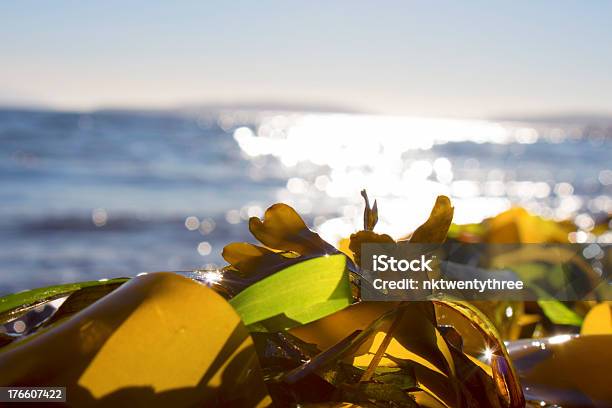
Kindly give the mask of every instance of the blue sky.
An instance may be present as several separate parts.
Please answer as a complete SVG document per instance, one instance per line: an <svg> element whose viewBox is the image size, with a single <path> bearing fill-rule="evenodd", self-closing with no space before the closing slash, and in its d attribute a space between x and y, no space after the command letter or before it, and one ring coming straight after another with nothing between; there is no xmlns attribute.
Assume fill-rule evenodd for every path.
<svg viewBox="0 0 612 408"><path fill-rule="evenodd" d="M22 0L0 4L0 104L43 104L60 108L90 109L110 106L161 107L204 102L246 102L269 101L346 106L364 111L421 115L486 116L509 114L590 113L612 113L612 2L479 2L299 1L208 2L104 1L95 2Z"/></svg>

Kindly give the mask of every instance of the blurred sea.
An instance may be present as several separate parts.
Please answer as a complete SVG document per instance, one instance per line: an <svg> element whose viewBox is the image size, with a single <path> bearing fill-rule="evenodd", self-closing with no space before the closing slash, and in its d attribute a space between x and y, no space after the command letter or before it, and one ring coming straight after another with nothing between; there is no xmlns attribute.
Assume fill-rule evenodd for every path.
<svg viewBox="0 0 612 408"><path fill-rule="evenodd" d="M89 113L13 110L0 110L0 294L65 282L135 275L141 271L184 270L223 264L220 254L224 245L235 240L251 240L245 220L250 216L261 216L266 207L279 200L293 205L324 238L334 241L353 232L361 222L362 201L358 191L366 187L371 198L378 198L381 217L378 229L397 237L407 234L425 219L437 194L450 194L456 208L456 223L475 222L518 204L546 217L575 220L580 232L573 239L584 242L596 239L590 232L594 223L605 218L612 210L612 121L567 120L491 121L415 118L350 114L271 112L247 110L152 112L104 111Z"/></svg>

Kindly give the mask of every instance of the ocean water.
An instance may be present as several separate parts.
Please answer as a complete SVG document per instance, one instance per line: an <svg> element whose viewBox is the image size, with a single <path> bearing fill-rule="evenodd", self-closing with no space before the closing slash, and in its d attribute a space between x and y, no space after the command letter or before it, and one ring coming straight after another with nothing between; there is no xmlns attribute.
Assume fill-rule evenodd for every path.
<svg viewBox="0 0 612 408"><path fill-rule="evenodd" d="M591 234L592 224L605 220L612 209L612 122L566 121L489 121L436 119L345 114L241 111L209 111L139 112L103 111L91 113L13 110L0 110L0 294L60 283L134 275L143 271L184 270L224 264L220 254L224 245L233 241L251 241L246 221L249 216L261 216L266 207L280 200L294 206L323 237L333 242L360 227L362 206L359 190L366 187L371 198L378 198L380 213L379 230L398 237L408 234L425 219L437 194L450 195L456 208L456 223L476 222L518 204L549 218L575 220L580 233L573 238L582 242L598 239ZM599 239L610 240L610 233Z"/></svg>

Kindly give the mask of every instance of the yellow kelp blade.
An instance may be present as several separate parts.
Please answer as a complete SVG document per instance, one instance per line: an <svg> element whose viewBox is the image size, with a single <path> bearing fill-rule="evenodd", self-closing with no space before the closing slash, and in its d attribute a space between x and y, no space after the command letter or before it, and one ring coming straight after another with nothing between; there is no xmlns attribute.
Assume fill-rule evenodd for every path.
<svg viewBox="0 0 612 408"><path fill-rule="evenodd" d="M588 313L585 318L581 330L581 334L586 335L607 334L612 335L612 302L607 301L594 306Z"/></svg>
<svg viewBox="0 0 612 408"><path fill-rule="evenodd" d="M251 337L230 305L212 290L189 279L170 273L156 273L136 278L67 320L10 345L0 352L0 386L67 386L67 404L74 406L203 406L218 405L247 406L268 405L270 401L258 364Z"/></svg>
<svg viewBox="0 0 612 408"><path fill-rule="evenodd" d="M443 195L438 196L427 221L416 229L412 234L410 238L410 242L415 243L441 243L446 240L447 234L453 218L454 212L454 208L451 204L450 199Z"/></svg>
<svg viewBox="0 0 612 408"><path fill-rule="evenodd" d="M562 223L549 220L530 214L524 208L514 207L492 218L485 220L487 230L485 238L485 242L498 243L539 243L568 242L568 233L575 229L571 223Z"/></svg>
<svg viewBox="0 0 612 408"><path fill-rule="evenodd" d="M322 239L319 235L308 228L298 213L291 207L282 203L277 203L268 208L265 212L263 219L256 217L249 218L249 229L255 238L265 245L266 247L278 250L295 252L303 256L312 255L318 255L336 253L337 251L334 247Z"/></svg>

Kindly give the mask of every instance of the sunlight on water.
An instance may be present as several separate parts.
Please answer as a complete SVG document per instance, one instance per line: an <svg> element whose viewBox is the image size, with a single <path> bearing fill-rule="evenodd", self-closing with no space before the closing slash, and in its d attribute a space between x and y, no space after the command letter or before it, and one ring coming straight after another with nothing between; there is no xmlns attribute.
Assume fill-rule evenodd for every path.
<svg viewBox="0 0 612 408"><path fill-rule="evenodd" d="M574 136L560 129L549 129L541 133L536 128L476 120L436 119L339 114L263 115L255 127L239 126L233 132L234 138L247 158L255 163L262 158L271 157L279 161L290 175L285 190L279 193L279 199L294 205L301 213L309 213L314 206L327 201L342 203L342 217L317 217L317 228L325 238L335 241L359 228L360 190L366 188L371 196L378 199L381 210L380 229L398 238L415 229L427 216L435 197L441 193L452 197L455 208L455 223L477 222L510 208L515 202L549 218L566 219L576 215L585 204L569 182L557 182L549 169L539 172L537 161L532 166L533 174L519 175L523 153L532 145L539 144L543 146L561 143ZM607 211L612 207L610 198L603 194L591 208ZM491 162L478 151L490 152L498 158L499 166ZM600 173L601 185L609 185L607 169ZM474 153L459 150L453 151L454 146L471 146Z"/></svg>

